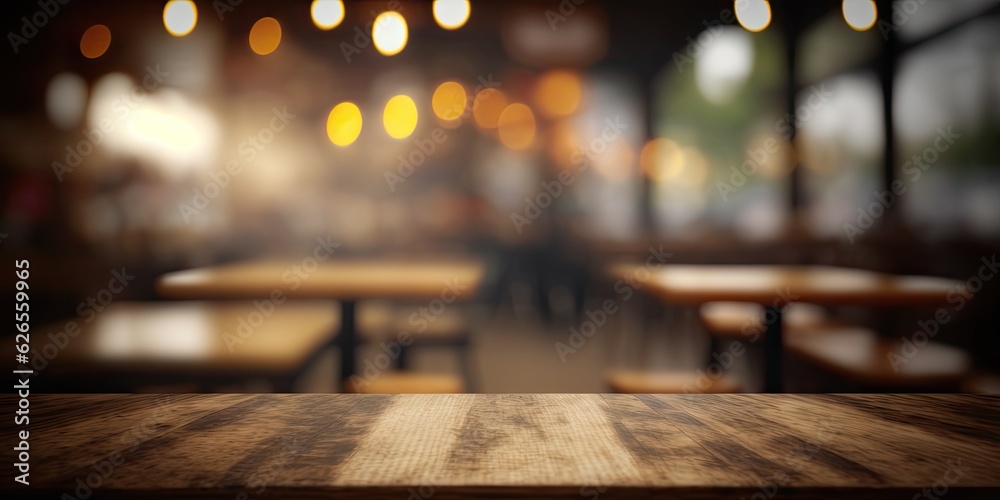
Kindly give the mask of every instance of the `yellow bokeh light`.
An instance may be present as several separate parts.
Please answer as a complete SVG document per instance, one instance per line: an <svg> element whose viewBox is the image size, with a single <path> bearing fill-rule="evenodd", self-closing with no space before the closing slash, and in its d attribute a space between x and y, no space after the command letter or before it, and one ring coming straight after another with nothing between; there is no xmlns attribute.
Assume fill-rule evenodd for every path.
<svg viewBox="0 0 1000 500"><path fill-rule="evenodd" d="M197 23L197 8L193 1L189 0L171 0L164 6L163 17L164 26L169 33L176 37L183 37L190 33L195 27Z"/></svg>
<svg viewBox="0 0 1000 500"><path fill-rule="evenodd" d="M454 30L463 26L467 21L471 12L470 4L468 0L434 0L433 7L433 15L438 25L447 30Z"/></svg>
<svg viewBox="0 0 1000 500"><path fill-rule="evenodd" d="M414 101L409 97L405 95L398 95L391 98L387 103L384 109L383 118L383 122L386 132L393 138L399 139L407 137L412 133L416 126L418 121L418 112Z"/></svg>
<svg viewBox="0 0 1000 500"><path fill-rule="evenodd" d="M313 0L310 10L310 14L314 25L323 30L330 30L336 27L343 21L345 13L344 6L342 0Z"/></svg>
<svg viewBox="0 0 1000 500"><path fill-rule="evenodd" d="M646 143L640 153L640 166L643 172L651 179L658 182L674 179L680 174L684 167L684 159L681 146L672 140L664 138L657 138Z"/></svg>
<svg viewBox="0 0 1000 500"><path fill-rule="evenodd" d="M444 120L450 121L455 120L461 117L465 110L467 105L467 94L461 84L451 81L443 83L437 87L432 97L432 108L436 116Z"/></svg>
<svg viewBox="0 0 1000 500"><path fill-rule="evenodd" d="M362 116L360 110L354 103L348 102L343 102L334 107L329 114L326 125L327 133L330 140L333 144L340 146L347 146L354 142L358 137L362 128Z"/></svg>
<svg viewBox="0 0 1000 500"><path fill-rule="evenodd" d="M536 129L536 122L533 113L529 107L520 103L514 103L506 107L499 116L497 123L500 141L509 148L517 150L524 149L530 146L534 141Z"/></svg>
<svg viewBox="0 0 1000 500"><path fill-rule="evenodd" d="M251 29L249 36L249 43L253 51L259 55L267 55L275 51L280 43L282 34L280 24L274 18L268 17L264 17L257 21Z"/></svg>
<svg viewBox="0 0 1000 500"><path fill-rule="evenodd" d="M372 27L372 36L373 42L377 50L383 55L390 56L397 54L405 48L408 37L408 28L404 17L396 11L388 11L382 13L376 17Z"/></svg>
<svg viewBox="0 0 1000 500"><path fill-rule="evenodd" d="M742 27L748 31L753 32L758 32L762 31L768 27L771 21L772 14L770 5L768 0L734 0L734 9L737 20Z"/></svg>
<svg viewBox="0 0 1000 500"><path fill-rule="evenodd" d="M857 31L865 31L873 27L877 20L877 6L873 0L843 0L842 7L842 11L845 21L851 28Z"/></svg>
<svg viewBox="0 0 1000 500"><path fill-rule="evenodd" d="M507 106L507 101L506 97L501 91L492 88L488 88L479 92L476 96L473 105L473 114L476 124L480 127L486 129L491 129L496 128L499 117L502 112Z"/></svg>
<svg viewBox="0 0 1000 500"><path fill-rule="evenodd" d="M80 46L81 53L87 58L94 59L103 55L109 48L111 41L111 33L107 26L98 24L87 29L81 39Z"/></svg>
<svg viewBox="0 0 1000 500"><path fill-rule="evenodd" d="M709 171L709 165L707 160L701 150L695 147L686 147L682 149L683 161L683 167L677 180L682 184L692 187L699 187L703 186L707 180Z"/></svg>
<svg viewBox="0 0 1000 500"><path fill-rule="evenodd" d="M553 70L543 74L539 80L535 89L535 99L540 112L546 117L551 118L565 116L574 112L579 106L582 95L582 86L579 75L574 72L563 70Z"/></svg>

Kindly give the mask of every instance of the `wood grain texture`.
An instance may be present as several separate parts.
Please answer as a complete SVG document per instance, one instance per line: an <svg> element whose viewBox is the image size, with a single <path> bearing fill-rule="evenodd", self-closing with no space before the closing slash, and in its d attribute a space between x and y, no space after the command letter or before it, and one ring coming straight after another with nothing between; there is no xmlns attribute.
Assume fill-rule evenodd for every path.
<svg viewBox="0 0 1000 500"><path fill-rule="evenodd" d="M302 261L282 261L278 260L252 261L173 272L160 277L157 282L157 291L165 297L179 299L213 299L268 298L277 290L287 297L344 300L355 300L375 298L398 299L435 299L443 296L468 299L475 293L484 278L485 266L479 261L459 258L448 260L374 259L340 259L321 262L313 268L304 268Z"/></svg>
<svg viewBox="0 0 1000 500"><path fill-rule="evenodd" d="M33 396L31 431L32 485L28 489L12 488L11 468L5 468L2 490L24 497L51 498L76 494L77 478L97 484L92 498L466 498L471 496L597 498L800 498L915 498L926 488L947 488L947 498L997 498L1000 493L1000 397L963 395L618 395L503 394L487 395L129 395ZM118 453L120 462L98 481L99 463ZM15 429L2 425L4 447L9 445ZM10 408L15 400L5 395L0 400Z"/></svg>
<svg viewBox="0 0 1000 500"><path fill-rule="evenodd" d="M952 280L925 276L895 276L858 269L827 266L685 265L666 265L651 270L635 264L619 264L610 267L609 273L613 278L634 280L664 301L673 303L695 305L716 301L751 302L767 306L781 306L790 301L808 302L823 305L935 306L946 305L947 296L961 283Z"/></svg>

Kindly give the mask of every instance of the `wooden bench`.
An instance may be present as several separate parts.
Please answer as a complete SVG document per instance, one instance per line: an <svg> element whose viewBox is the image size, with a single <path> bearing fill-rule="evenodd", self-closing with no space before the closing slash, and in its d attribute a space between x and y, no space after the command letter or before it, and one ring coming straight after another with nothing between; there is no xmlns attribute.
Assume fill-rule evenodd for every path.
<svg viewBox="0 0 1000 500"><path fill-rule="evenodd" d="M1000 394L1000 375L992 372L973 372L963 379L961 385L961 391L974 394Z"/></svg>
<svg viewBox="0 0 1000 500"><path fill-rule="evenodd" d="M954 390L969 372L971 365L971 357L961 349L935 342L928 342L910 355L900 340L881 338L873 331L859 327L847 327L838 329L827 329L816 331L804 331L786 338L785 344L790 353L842 378L869 386L895 390Z"/></svg>
<svg viewBox="0 0 1000 500"><path fill-rule="evenodd" d="M253 302L123 302L113 304L101 312L89 323L80 318L38 329L39 338L47 338L42 334L65 332L71 323L79 326L79 334L67 338L66 345L40 374L41 381L60 389L95 391L125 391L142 390L142 386L168 387L172 385L210 390L259 379L269 380L276 391L290 392L294 382L331 343L339 325L333 304L312 301L288 302L275 306L268 315Z"/></svg>
<svg viewBox="0 0 1000 500"><path fill-rule="evenodd" d="M461 378L451 375L443 374L386 371L369 380L362 377L354 377L345 383L344 391L349 393L370 394L451 394L464 392L464 388Z"/></svg>
<svg viewBox="0 0 1000 500"><path fill-rule="evenodd" d="M607 375L607 381L613 392L624 394L661 394L706 393L737 393L742 391L742 385L730 376L712 377L695 373L659 371L631 370L619 370L611 372Z"/></svg>
<svg viewBox="0 0 1000 500"><path fill-rule="evenodd" d="M764 308L758 304L746 302L735 302L724 301L704 303L699 309L699 318L702 325L709 334L714 337L747 339L752 337L746 331L759 331L762 338L764 330ZM792 303L785 308L783 320L784 326L789 333L804 329L813 329L839 325L831 320L825 310L821 307L813 304L801 303Z"/></svg>

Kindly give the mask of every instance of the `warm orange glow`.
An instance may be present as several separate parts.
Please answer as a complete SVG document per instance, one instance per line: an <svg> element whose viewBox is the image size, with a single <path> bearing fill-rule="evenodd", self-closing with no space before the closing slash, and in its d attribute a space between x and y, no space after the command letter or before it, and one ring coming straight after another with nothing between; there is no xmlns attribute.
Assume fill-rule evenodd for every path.
<svg viewBox="0 0 1000 500"><path fill-rule="evenodd" d="M553 163L559 170L573 168L574 153L580 150L580 145L572 126L572 122L568 120L561 120L553 125L548 133L547 150L550 158Z"/></svg>
<svg viewBox="0 0 1000 500"><path fill-rule="evenodd" d="M671 139L661 138L647 142L640 154L640 165L644 173L656 182L689 187L702 187L707 180L709 171L709 163L704 155L698 148L691 146L682 146Z"/></svg>
<svg viewBox="0 0 1000 500"><path fill-rule="evenodd" d="M111 34L109 29L104 25L97 24L91 27L85 32L81 39L80 46L81 53L87 58L94 59L103 55L109 48L111 41Z"/></svg>
<svg viewBox="0 0 1000 500"><path fill-rule="evenodd" d="M462 85L456 82L450 81L443 83L437 87L432 97L432 108L436 116L443 120L450 121L457 120L465 110L467 105L467 95Z"/></svg>
<svg viewBox="0 0 1000 500"><path fill-rule="evenodd" d="M514 103L506 107L499 116L497 125L500 139L503 144L509 148L518 150L527 148L533 143L536 130L536 122L533 113L529 107L520 103Z"/></svg>
<svg viewBox="0 0 1000 500"><path fill-rule="evenodd" d="M282 34L280 24L274 18L266 17L257 21L252 28L249 35L249 43L253 52L259 55L267 55L275 51L280 43Z"/></svg>
<svg viewBox="0 0 1000 500"><path fill-rule="evenodd" d="M496 128L501 113L507 106L507 101L506 97L501 91L491 88L487 88L478 93L473 104L473 115L477 125L482 128L489 129Z"/></svg>
<svg viewBox="0 0 1000 500"><path fill-rule="evenodd" d="M617 182L623 181L631 177L635 156L634 151L627 140L620 139L608 143L607 148L604 152L595 156L593 162L596 173L605 178Z"/></svg>
<svg viewBox="0 0 1000 500"><path fill-rule="evenodd" d="M684 166L684 160L680 145L671 139L657 138L646 143L640 153L640 166L644 174L656 181L664 181L672 179L679 175Z"/></svg>
<svg viewBox="0 0 1000 500"><path fill-rule="evenodd" d="M703 187L707 180L709 171L709 164L703 153L697 147L687 147L682 150L683 158L683 168L677 180L682 184L692 187Z"/></svg>
<svg viewBox="0 0 1000 500"><path fill-rule="evenodd" d="M574 72L563 70L553 70L543 74L539 80L535 90L535 97L536 103L542 115L551 118L569 115L577 109L580 103L582 94L582 87L579 75Z"/></svg>

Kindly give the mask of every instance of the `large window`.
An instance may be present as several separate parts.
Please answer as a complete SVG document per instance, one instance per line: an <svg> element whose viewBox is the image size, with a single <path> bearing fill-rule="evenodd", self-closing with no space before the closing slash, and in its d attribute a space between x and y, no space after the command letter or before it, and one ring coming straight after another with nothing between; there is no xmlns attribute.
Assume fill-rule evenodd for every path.
<svg viewBox="0 0 1000 500"><path fill-rule="evenodd" d="M747 237L767 238L780 231L788 216L789 145L782 101L784 65L780 36L769 31L751 34L736 25L709 29L693 39L693 43L677 55L659 78L654 108L653 139L644 148L639 162L653 184L652 204L656 228L662 235L693 237L707 227L732 228Z"/></svg>
<svg viewBox="0 0 1000 500"><path fill-rule="evenodd" d="M906 54L900 62L896 83L895 114L900 151L895 175L909 187L902 199L904 221L926 238L950 238L954 237L993 238L1000 236L1000 100L1000 17L994 16L971 22Z"/></svg>

